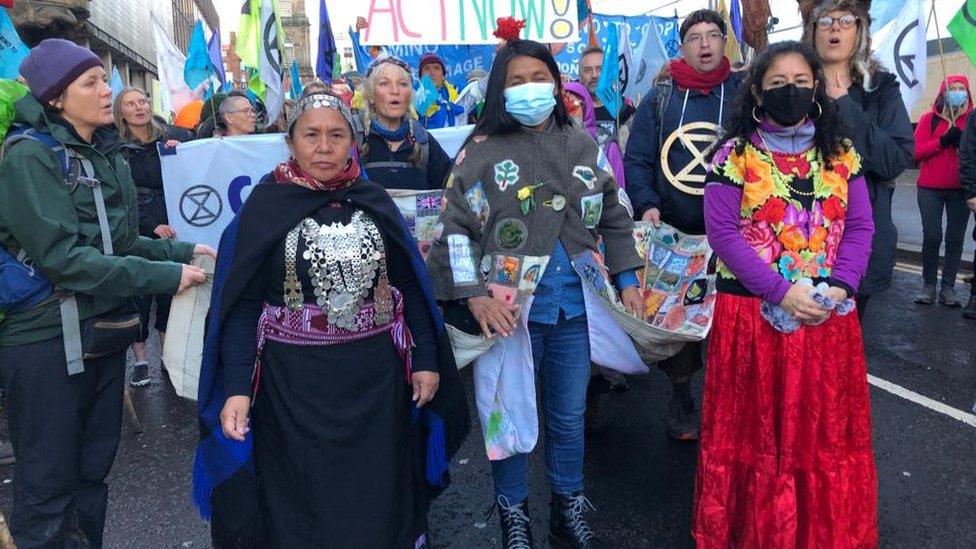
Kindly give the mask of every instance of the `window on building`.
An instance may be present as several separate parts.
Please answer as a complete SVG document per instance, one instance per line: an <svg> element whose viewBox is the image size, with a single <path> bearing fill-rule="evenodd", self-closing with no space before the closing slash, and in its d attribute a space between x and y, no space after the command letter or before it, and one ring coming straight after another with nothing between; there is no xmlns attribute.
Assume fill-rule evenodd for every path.
<svg viewBox="0 0 976 549"><path fill-rule="evenodd" d="M287 18L292 17L293 9L291 0L284 0L279 3L279 15L283 18Z"/></svg>
<svg viewBox="0 0 976 549"><path fill-rule="evenodd" d="M193 0L172 0L174 42L185 54L187 51L190 37L195 21L195 10Z"/></svg>

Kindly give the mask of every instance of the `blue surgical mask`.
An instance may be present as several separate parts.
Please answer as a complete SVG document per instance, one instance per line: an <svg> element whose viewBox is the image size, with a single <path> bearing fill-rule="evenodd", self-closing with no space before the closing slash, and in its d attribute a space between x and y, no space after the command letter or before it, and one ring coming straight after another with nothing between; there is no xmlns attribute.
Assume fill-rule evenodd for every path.
<svg viewBox="0 0 976 549"><path fill-rule="evenodd" d="M555 87L554 83L529 83L511 87L504 90L505 105L506 111L519 121L524 126L534 127L543 123L551 114L556 104L554 93Z"/></svg>
<svg viewBox="0 0 976 549"><path fill-rule="evenodd" d="M945 95L950 108L957 109L966 105L968 98L968 92L965 90L948 90Z"/></svg>

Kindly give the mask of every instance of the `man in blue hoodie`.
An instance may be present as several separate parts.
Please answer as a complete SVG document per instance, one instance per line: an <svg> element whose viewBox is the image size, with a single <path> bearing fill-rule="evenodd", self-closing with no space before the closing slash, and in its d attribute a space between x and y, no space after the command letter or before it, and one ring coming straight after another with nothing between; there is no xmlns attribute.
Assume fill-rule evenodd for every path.
<svg viewBox="0 0 976 549"><path fill-rule="evenodd" d="M726 44L726 26L720 15L712 10L699 10L686 17L680 28L682 57L669 63L651 91L637 109L625 157L627 192L633 204L636 218L658 224L662 221L690 234L705 234L703 200L707 149L716 140L722 124L730 118L732 103L741 82L741 73L732 73L729 59L724 55ZM672 380L673 392L667 415L667 434L676 440L697 440L698 432L694 400L690 392L690 380L703 365L701 344L688 344L675 356L658 364Z"/></svg>

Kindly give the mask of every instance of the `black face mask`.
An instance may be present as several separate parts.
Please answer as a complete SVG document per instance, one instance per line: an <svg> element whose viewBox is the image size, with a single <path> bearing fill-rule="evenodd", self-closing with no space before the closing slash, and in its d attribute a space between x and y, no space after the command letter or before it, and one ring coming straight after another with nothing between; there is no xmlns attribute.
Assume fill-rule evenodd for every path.
<svg viewBox="0 0 976 549"><path fill-rule="evenodd" d="M778 124L785 127L794 126L804 118L810 110L814 97L814 88L798 87L792 83L779 87L763 91L763 102L761 108Z"/></svg>

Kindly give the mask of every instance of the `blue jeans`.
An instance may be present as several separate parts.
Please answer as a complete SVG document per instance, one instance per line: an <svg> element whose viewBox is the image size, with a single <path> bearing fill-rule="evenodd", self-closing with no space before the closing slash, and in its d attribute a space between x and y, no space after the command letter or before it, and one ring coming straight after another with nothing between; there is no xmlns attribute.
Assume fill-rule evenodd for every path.
<svg viewBox="0 0 976 549"><path fill-rule="evenodd" d="M587 385L590 379L590 352L586 314L567 320L561 313L556 325L529 322L528 327L532 345L533 358L537 375L541 377L542 394L540 416L544 415L547 475L551 490L558 494L569 494L583 489L584 418ZM513 504L526 500L528 496L528 454L517 454L506 459L491 462L496 498L503 495Z"/></svg>

